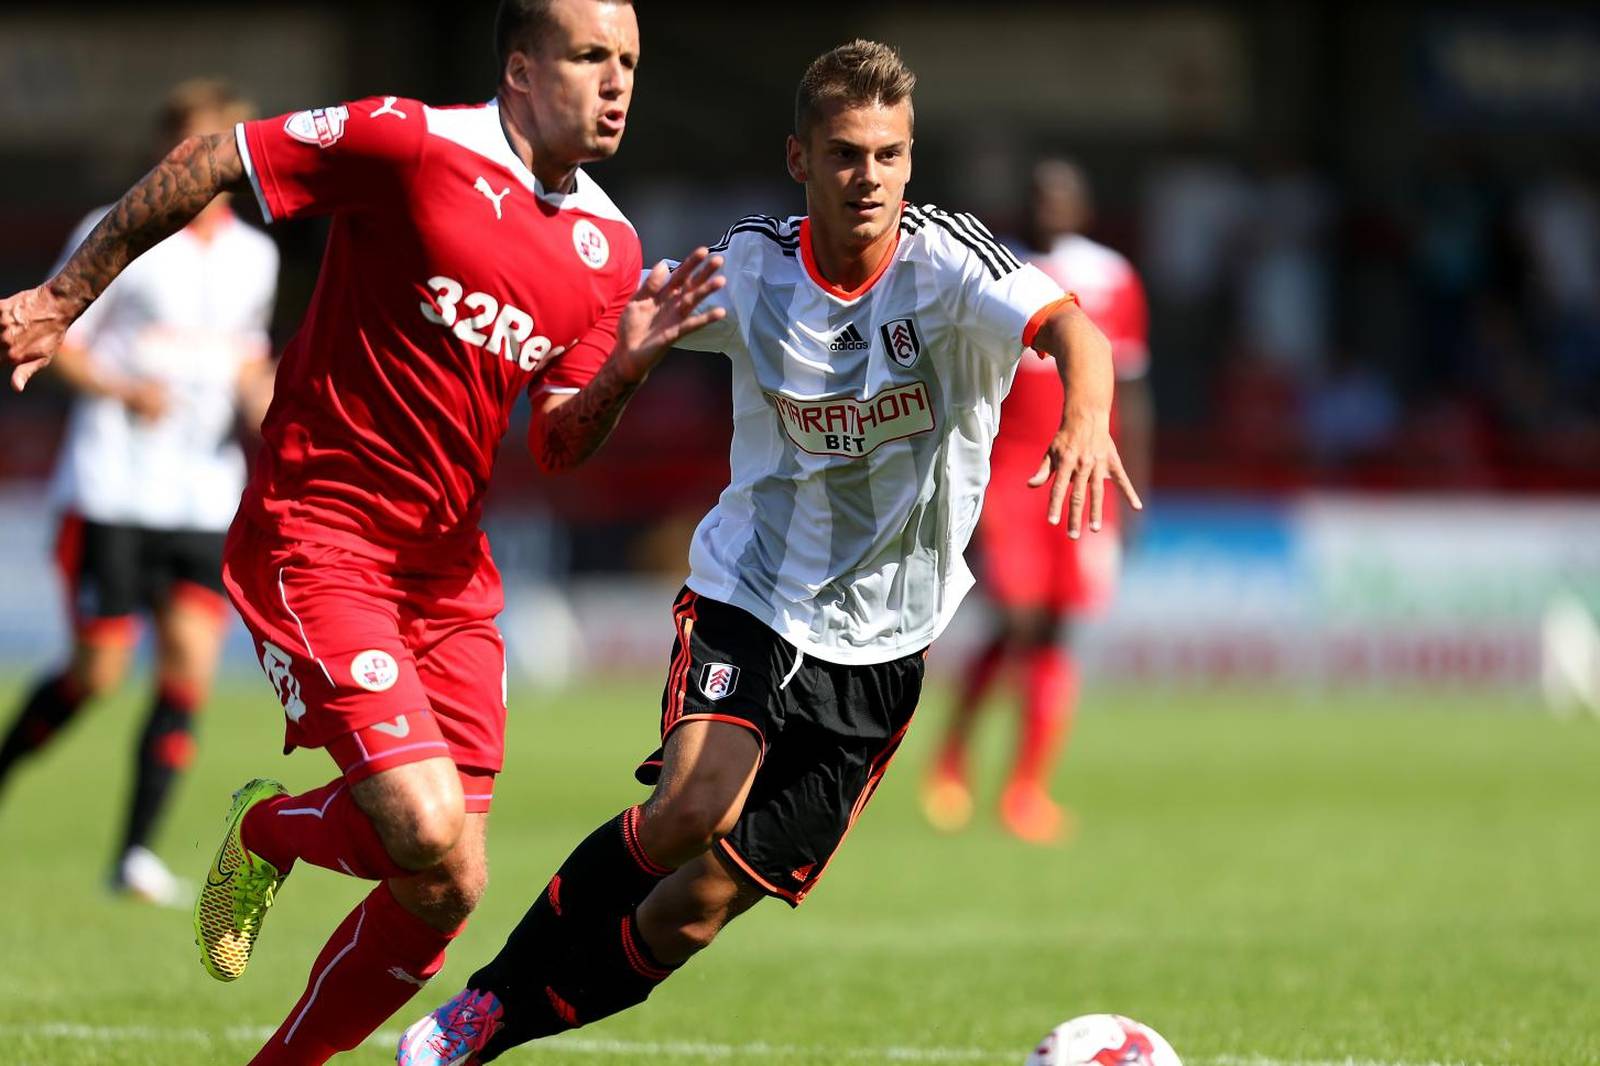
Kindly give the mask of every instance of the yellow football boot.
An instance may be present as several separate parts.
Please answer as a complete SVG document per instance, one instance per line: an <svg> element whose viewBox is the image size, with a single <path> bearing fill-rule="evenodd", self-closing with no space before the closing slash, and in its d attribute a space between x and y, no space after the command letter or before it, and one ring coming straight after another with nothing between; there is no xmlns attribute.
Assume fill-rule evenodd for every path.
<svg viewBox="0 0 1600 1066"><path fill-rule="evenodd" d="M194 906L194 926L202 963L208 973L219 981L232 981L241 976L247 966L264 917L287 873L280 875L275 867L243 846L240 827L247 812L258 804L288 792L281 783L268 779L254 779L233 794L233 804L227 816L225 834Z"/></svg>

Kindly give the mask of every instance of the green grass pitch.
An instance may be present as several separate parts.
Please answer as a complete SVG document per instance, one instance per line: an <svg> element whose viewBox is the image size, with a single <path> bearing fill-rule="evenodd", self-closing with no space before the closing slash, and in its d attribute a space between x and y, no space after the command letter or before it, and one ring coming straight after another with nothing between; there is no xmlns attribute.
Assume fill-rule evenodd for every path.
<svg viewBox="0 0 1600 1066"><path fill-rule="evenodd" d="M760 906L637 1011L500 1060L550 1066L951 1062L1019 1066L1037 1036L1074 1013L1116 1010L1150 1022L1172 1041L1189 1066L1600 1065L1600 723L1551 721L1528 704L1491 696L1318 697L1104 690L1089 693L1058 788L1082 819L1072 846L1040 851L1010 841L986 818L962 836L938 837L919 821L914 789L945 704L935 691L884 787L814 896L795 914L776 902ZM0 1062L18 1065L243 1063L296 997L321 940L365 890L344 878L303 866L286 883L247 976L231 986L210 981L197 962L187 914L115 900L102 889L141 700L132 694L107 703L14 781L0 803ZM657 689L642 682L513 699L512 752L491 823L492 886L441 977L384 1027L387 1035L338 1061L391 1063L393 1033L454 990L494 949L570 846L595 824L642 795L629 770L652 745ZM203 874L231 788L256 773L276 773L297 789L326 781L330 766L318 752L279 758L280 715L265 684L240 682L219 695L207 714L201 756L163 833L161 852L187 877ZM983 737L984 799L992 802L1010 722L992 712Z"/></svg>

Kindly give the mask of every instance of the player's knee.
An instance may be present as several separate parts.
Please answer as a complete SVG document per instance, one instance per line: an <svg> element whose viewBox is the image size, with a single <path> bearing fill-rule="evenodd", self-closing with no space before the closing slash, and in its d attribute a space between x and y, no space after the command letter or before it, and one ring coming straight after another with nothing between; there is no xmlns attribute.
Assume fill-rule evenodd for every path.
<svg viewBox="0 0 1600 1066"><path fill-rule="evenodd" d="M689 790L664 803L652 807L644 821L649 830L646 846L652 855L673 856L691 856L705 851L733 830L739 811L727 803L725 797Z"/></svg>
<svg viewBox="0 0 1600 1066"><path fill-rule="evenodd" d="M437 866L454 848L461 835L465 819L464 805L458 790L453 797L444 791L418 790L405 797L390 818L389 832L383 834L386 847L396 862L410 869L422 870Z"/></svg>

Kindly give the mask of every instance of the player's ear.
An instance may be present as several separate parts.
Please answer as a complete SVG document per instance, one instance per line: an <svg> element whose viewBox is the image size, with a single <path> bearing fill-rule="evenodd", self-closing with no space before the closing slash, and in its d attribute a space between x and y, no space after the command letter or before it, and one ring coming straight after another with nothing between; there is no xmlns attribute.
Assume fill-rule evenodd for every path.
<svg viewBox="0 0 1600 1066"><path fill-rule="evenodd" d="M503 79L506 85L520 93L528 93L532 91L530 66L527 54L519 50L512 50L508 55L503 73Z"/></svg>
<svg viewBox="0 0 1600 1066"><path fill-rule="evenodd" d="M808 180L804 148L799 138L792 134L787 138L786 149L786 159L788 172L797 183L805 184Z"/></svg>

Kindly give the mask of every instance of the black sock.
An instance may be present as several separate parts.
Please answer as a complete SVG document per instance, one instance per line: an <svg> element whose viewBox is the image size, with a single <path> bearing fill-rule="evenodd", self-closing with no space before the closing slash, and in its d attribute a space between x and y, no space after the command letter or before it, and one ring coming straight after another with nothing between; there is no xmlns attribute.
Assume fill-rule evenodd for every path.
<svg viewBox="0 0 1600 1066"><path fill-rule="evenodd" d="M163 685L158 692L136 752L136 772L128 810L128 818L120 855L135 846L147 846L178 777L192 760L194 749L194 718L197 702L194 692L180 686Z"/></svg>
<svg viewBox="0 0 1600 1066"><path fill-rule="evenodd" d="M481 1051L479 1061L486 1063L522 1043L600 1020L644 1002L655 988L679 968L660 963L638 931L637 911L615 922L584 926L578 943L568 945L564 965L552 975L543 990L545 1003L506 1009L503 1026Z"/></svg>
<svg viewBox="0 0 1600 1066"><path fill-rule="evenodd" d="M500 1050L594 1020L559 993L551 994L552 986L586 989L588 978L575 978L596 951L608 953L613 940L617 958L626 958L619 932L625 920L631 925L634 909L671 870L650 860L637 839L639 808L634 806L592 832L570 855L512 933L497 956L468 980L468 987L494 993L505 1009L506 1028L493 1044Z"/></svg>
<svg viewBox="0 0 1600 1066"><path fill-rule="evenodd" d="M0 747L0 783L4 780L18 762L43 748L73 716L84 701L83 694L68 674L63 673L46 678L35 687L22 707Z"/></svg>

